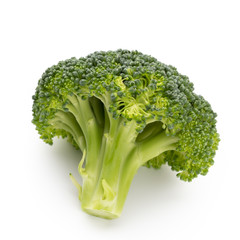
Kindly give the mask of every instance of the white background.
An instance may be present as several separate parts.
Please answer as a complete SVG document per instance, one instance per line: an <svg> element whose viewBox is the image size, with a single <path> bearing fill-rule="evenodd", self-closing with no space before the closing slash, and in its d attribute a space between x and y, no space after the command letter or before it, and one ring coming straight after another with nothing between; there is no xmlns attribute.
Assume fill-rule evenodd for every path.
<svg viewBox="0 0 240 240"><path fill-rule="evenodd" d="M237 0L199 1L162 1L158 0L84 1L50 1L2 0L0 4L0 101L1 105L0 118L0 196L0 239L14 239L106 239L185 239L240 239L239 229L240 225L240 173L239 89L240 67L240 8ZM195 85L195 91L207 99L218 114L218 129L221 136L221 140L214 164L207 176L198 178L191 183L186 183L179 180L167 165L158 171L144 168L140 169L133 181L121 218L112 221L101 219L87 215L81 209L76 190L68 177L70 171L77 177L77 167L79 159L79 153L63 140L56 139L52 147L43 143L31 123L31 115L32 99L38 80L46 69L59 61L75 56L81 57L98 50L115 50L119 48L137 50L155 57L162 62L176 66L181 74L186 74Z"/></svg>

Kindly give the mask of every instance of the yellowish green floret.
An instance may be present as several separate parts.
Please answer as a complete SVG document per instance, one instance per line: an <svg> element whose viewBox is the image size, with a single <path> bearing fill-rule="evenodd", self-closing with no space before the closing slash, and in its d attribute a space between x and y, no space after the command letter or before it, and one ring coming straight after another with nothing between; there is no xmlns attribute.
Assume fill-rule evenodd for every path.
<svg viewBox="0 0 240 240"><path fill-rule="evenodd" d="M157 169L166 163L176 172L178 177L185 181L190 181L198 175L206 175L210 166L214 163L213 158L219 142L219 136L216 129L216 115L207 101L201 96L194 93L193 85L186 76L177 72L176 68L162 63L152 57L136 51L118 50L105 52L96 52L84 58L73 58L60 62L45 71L39 81L33 100L33 122L42 139L48 144L52 144L54 136L60 136L67 139L73 146L82 151L83 156L79 164L79 172L83 179L83 185L78 184L74 177L70 174L71 179L78 190L83 210L95 216L112 219L120 216L132 180L138 169L142 166L152 167Z"/></svg>

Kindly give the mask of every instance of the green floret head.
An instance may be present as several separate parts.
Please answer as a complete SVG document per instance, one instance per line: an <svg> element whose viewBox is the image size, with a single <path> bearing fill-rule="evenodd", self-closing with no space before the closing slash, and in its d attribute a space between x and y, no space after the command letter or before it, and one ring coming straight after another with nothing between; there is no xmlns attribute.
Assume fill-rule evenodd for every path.
<svg viewBox="0 0 240 240"><path fill-rule="evenodd" d="M71 178L78 189L83 210L93 215L106 218L114 218L120 215L131 181L140 166L159 168L166 163L177 172L177 176L184 181L190 181L198 175L206 175L210 166L214 163L213 159L219 142L219 136L216 129L216 115L207 101L201 96L194 93L193 85L185 75L181 75L173 66L166 65L149 56L136 51L119 50L104 52L95 52L84 58L72 58L61 62L46 70L39 81L33 100L33 121L42 139L47 143L52 144L55 136L67 138L70 143L84 153L79 165L79 171L83 179L83 187L78 184L71 174Z"/></svg>

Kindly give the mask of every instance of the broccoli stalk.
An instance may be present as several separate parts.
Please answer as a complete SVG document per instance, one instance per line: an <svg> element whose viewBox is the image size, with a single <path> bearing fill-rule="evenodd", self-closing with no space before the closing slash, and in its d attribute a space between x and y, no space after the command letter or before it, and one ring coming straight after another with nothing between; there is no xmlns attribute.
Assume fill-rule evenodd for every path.
<svg viewBox="0 0 240 240"><path fill-rule="evenodd" d="M132 180L138 169L142 166L152 167L157 169L166 163L174 170L178 172L177 175L181 180L190 181L199 174L206 175L208 169L213 163L213 158L219 142L219 136L216 130L216 115L212 110L210 104L202 97L193 93L193 86L186 76L179 74L175 68L161 63L151 57L135 51L119 50L106 52L96 52L84 58L77 59L73 58L59 63L46 71L40 80L34 96L33 113L33 122L42 138L46 143L53 144L52 138L56 136L66 137L70 143L82 152L82 158L79 164L78 170L83 180L82 187L70 173L70 178L79 191L79 196L83 210L92 215L104 218L112 219L120 216Z"/></svg>
<svg viewBox="0 0 240 240"><path fill-rule="evenodd" d="M93 215L108 218L115 218L120 216L131 182L139 167L143 165L149 160L160 155L163 152L175 149L178 138L173 136L167 136L165 132L158 134L153 137L153 133L159 132L159 125L152 126L140 134L136 131L137 125L136 121L132 121L125 123L123 118L114 119L107 110L109 107L107 101L103 104L100 99L95 98L83 100L79 97L74 95L68 97L69 102L66 106L68 113L61 112L56 114L57 118L52 121L52 125L60 123L60 127L72 133L76 142L84 154L82 159L79 164L79 172L83 179L83 186L81 187L76 181L74 177L70 175L73 182L77 187L79 191L79 199L81 200L83 210ZM83 161L87 162L83 168ZM86 142L82 143L85 138Z"/></svg>

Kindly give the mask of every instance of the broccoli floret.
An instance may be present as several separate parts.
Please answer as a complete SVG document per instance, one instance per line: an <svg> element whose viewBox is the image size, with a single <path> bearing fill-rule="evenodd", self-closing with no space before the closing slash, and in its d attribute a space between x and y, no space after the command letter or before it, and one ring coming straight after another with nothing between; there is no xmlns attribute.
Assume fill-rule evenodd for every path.
<svg viewBox="0 0 240 240"><path fill-rule="evenodd" d="M181 180L190 181L199 174L206 175L210 166L214 163L213 158L219 142L219 136L216 129L216 115L207 101L201 96L194 93L193 85L186 76L181 74L172 66L166 65L149 56L136 51L118 50L117 51L95 52L84 58L73 58L60 62L45 71L39 81L33 100L33 122L42 139L48 144L52 144L54 136L60 136L67 139L73 146L81 150L82 156L78 169L83 179L83 186L79 184L70 173L70 177L78 189L83 210L90 214L100 217L112 219L120 216L131 182L138 169L142 166L152 167L158 169L166 163L175 171Z"/></svg>

